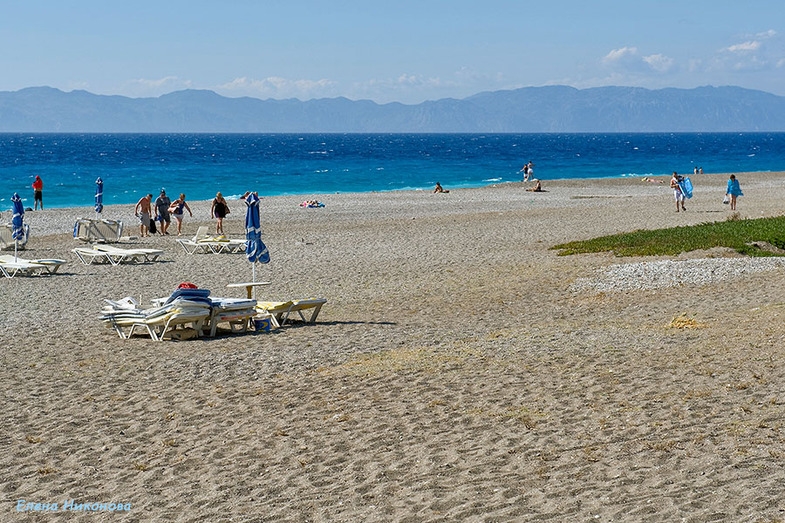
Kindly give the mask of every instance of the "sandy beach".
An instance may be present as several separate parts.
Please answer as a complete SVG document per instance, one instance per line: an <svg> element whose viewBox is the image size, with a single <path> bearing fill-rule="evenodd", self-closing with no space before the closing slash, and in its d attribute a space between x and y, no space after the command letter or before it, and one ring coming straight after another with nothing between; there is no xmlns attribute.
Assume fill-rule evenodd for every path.
<svg viewBox="0 0 785 523"><path fill-rule="evenodd" d="M70 250L81 244L71 236L75 218L94 216L91 208L36 211L25 214L33 234L22 257L68 259L57 275L0 280L0 380L3 396L0 454L1 521L293 521L629 521L785 521L785 269L778 265L694 282L684 275L673 284L658 283L637 272L638 287L597 286L609 269L644 262L674 262L693 271L705 271L691 262L739 263L739 255L722 249L663 258L620 258L610 254L558 256L554 244L615 233L724 220L732 213L722 201L727 175L691 175L696 194L677 215L667 178L543 181L546 193L525 192L531 184L509 184L437 194L422 191L311 195L327 205L319 209L299 208L302 196L263 198L262 224L272 263L257 266L256 278L273 283L256 291L263 300L322 297L328 300L315 324L297 323L266 333L156 342L142 336L123 341L97 319L104 300L132 296L147 304L188 280L218 296L242 297L244 291L226 284L251 280L251 266L242 254L186 255L173 236L132 239L122 245L164 249L161 262L112 266L81 265ZM744 194L737 206L742 219L781 215L785 207L785 173L738 174ZM129 503L128 511L94 514L64 509L68 499L78 504ZM184 220L185 237L200 225L210 225L209 202L191 202L195 217ZM127 234L138 234L132 206L107 206L103 217L124 220ZM226 234L243 237L244 204L231 199ZM17 511L22 503L58 504L57 511Z"/></svg>

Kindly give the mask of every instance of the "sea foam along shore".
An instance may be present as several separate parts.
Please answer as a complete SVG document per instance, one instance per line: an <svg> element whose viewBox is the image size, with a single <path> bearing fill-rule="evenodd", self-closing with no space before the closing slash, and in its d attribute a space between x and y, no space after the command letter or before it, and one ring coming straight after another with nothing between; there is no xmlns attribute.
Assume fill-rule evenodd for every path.
<svg viewBox="0 0 785 523"><path fill-rule="evenodd" d="M131 502L131 518L188 521L228 518L344 521L501 519L596 520L779 518L785 498L780 487L785 477L785 410L780 394L785 372L783 268L739 274L725 280L609 292L573 286L620 263L720 259L731 252L688 253L673 258L620 260L608 254L559 257L550 247L560 242L631 230L723 220L730 214L721 202L726 176L693 177L696 193L686 213L675 214L668 185L632 179L545 182L545 193L528 193L520 183L434 195L422 192L316 195L327 207L302 210L296 197L263 199L263 226L273 262L257 269L257 276L273 283L260 292L266 300L321 296L329 299L316 325L297 325L266 334L159 343L144 339L120 340L96 320L103 299L130 295L148 302L187 280L228 296L227 283L250 279L251 268L241 255L185 255L171 236L127 243L163 248L167 254L161 263L112 267L82 266L71 257L73 219L86 214L77 209L28 213L33 233L24 257L71 259L58 275L2 281L0 334L6 346L0 373L8 407L2 412L6 451L0 455L0 478L7 499L47 503L66 499ZM779 215L785 198L782 173L740 175L745 195L738 205L741 217ZM186 236L200 223L209 224L207 202L194 202L195 219L186 219ZM243 208L230 201L229 235L241 236ZM103 215L133 223L132 208L108 207Z"/></svg>

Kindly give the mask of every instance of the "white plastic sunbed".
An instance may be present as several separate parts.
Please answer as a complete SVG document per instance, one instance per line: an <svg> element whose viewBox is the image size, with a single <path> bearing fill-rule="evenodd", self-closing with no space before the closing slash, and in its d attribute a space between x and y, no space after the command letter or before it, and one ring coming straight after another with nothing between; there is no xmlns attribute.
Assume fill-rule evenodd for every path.
<svg viewBox="0 0 785 523"><path fill-rule="evenodd" d="M210 315L210 305L203 301L196 301L183 298L177 298L162 306L143 310L135 307L134 303L128 299L121 302L115 302L107 300L108 305L102 310L99 318L110 328L114 329L120 338L127 339L131 337L137 329L144 330L154 341L161 341L175 329L179 326L190 324L198 336Z"/></svg>
<svg viewBox="0 0 785 523"><path fill-rule="evenodd" d="M18 242L13 239L13 224L6 224L0 225L0 249L5 250L13 250L15 247L23 250L29 238L30 230L28 223L23 224L23 229L24 235Z"/></svg>
<svg viewBox="0 0 785 523"><path fill-rule="evenodd" d="M107 264L114 265L111 259L107 253L96 250L90 247L78 247L71 250L81 262L86 265L97 264Z"/></svg>
<svg viewBox="0 0 785 523"><path fill-rule="evenodd" d="M221 236L207 236L208 227L204 226L200 226L192 239L177 239L178 243L187 254L214 253L212 254L227 253L240 253L245 251L246 243L245 239L231 239Z"/></svg>
<svg viewBox="0 0 785 523"><path fill-rule="evenodd" d="M164 250L145 248L121 248L114 246L102 244L97 244L92 246L93 249L107 254L115 265L125 262L135 263L140 262L155 262L163 254Z"/></svg>
<svg viewBox="0 0 785 523"><path fill-rule="evenodd" d="M58 269L67 261L58 259L48 259L30 260L17 257L10 255L2 255L0 258L0 274L8 278L12 278L17 275L32 276L37 276L57 273Z"/></svg>
<svg viewBox="0 0 785 523"><path fill-rule="evenodd" d="M133 263L152 262L157 261L164 251L156 249L138 248L127 249L101 244L103 245L94 245L89 248L85 247L76 248L72 250L79 260L86 265L107 263L113 265L118 265L122 263Z"/></svg>
<svg viewBox="0 0 785 523"><path fill-rule="evenodd" d="M211 298L212 305L211 314L204 328L210 337L215 337L219 323L227 323L231 332L245 333L251 320L257 313L255 308L256 300L229 298Z"/></svg>
<svg viewBox="0 0 785 523"><path fill-rule="evenodd" d="M209 297L210 309L210 315L203 325L203 333L211 337L215 337L219 324L224 323L228 324L229 330L233 333L245 333L253 317L257 315L256 304L256 300L235 298ZM152 303L157 306L161 306L167 303L170 299L169 297L153 299Z"/></svg>
<svg viewBox="0 0 785 523"><path fill-rule="evenodd" d="M122 221L103 219L80 218L75 222L73 234L74 238L80 240L87 242L119 242L122 235L123 225Z"/></svg>
<svg viewBox="0 0 785 523"><path fill-rule="evenodd" d="M258 302L256 307L259 312L269 314L272 322L275 327L283 326L289 319L291 313L296 312L305 323L315 323L322 306L328 301L324 298L312 298L310 299L292 300L284 302ZM307 318L303 312L311 309L311 315Z"/></svg>

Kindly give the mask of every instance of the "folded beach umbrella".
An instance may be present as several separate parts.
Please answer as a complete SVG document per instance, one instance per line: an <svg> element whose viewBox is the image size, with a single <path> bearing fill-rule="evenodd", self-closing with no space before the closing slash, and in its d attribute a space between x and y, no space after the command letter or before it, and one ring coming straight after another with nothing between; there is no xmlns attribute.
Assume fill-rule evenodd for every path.
<svg viewBox="0 0 785 523"><path fill-rule="evenodd" d="M21 198L18 193L14 193L11 199L13 215L12 220L12 237L15 241L15 247L14 252L15 260L17 259L18 241L24 239L24 229L23 225L24 207Z"/></svg>
<svg viewBox="0 0 785 523"><path fill-rule="evenodd" d="M96 219L102 212L103 206L102 202L103 196L103 180L99 177L96 181L95 201L95 205Z"/></svg>
<svg viewBox="0 0 785 523"><path fill-rule="evenodd" d="M253 280L255 283L255 266L256 262L265 263L269 263L270 259L269 253L261 238L261 232L259 202L259 196L255 193L249 193L245 199L247 207L245 226L246 226L246 255L248 259L252 264L253 272Z"/></svg>

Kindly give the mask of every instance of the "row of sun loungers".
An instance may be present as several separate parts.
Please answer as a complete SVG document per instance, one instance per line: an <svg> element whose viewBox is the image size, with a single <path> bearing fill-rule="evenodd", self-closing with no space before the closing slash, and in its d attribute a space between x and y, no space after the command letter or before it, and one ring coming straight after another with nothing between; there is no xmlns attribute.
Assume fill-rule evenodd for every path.
<svg viewBox="0 0 785 523"><path fill-rule="evenodd" d="M228 324L230 332L245 333L251 320L257 313L255 300L210 297L210 291L205 289L177 289L171 296L153 301L158 304L148 309L141 309L136 301L131 298L125 298L119 301L106 300L107 305L102 310L100 319L123 339L127 339L138 330L144 331L154 340L179 337L177 330L188 326L197 338L203 334L212 337L216 336L220 324Z"/></svg>
<svg viewBox="0 0 785 523"><path fill-rule="evenodd" d="M100 318L109 327L113 328L120 338L125 339L130 338L138 328L144 331L154 340L161 341L168 333L171 337L171 330L190 324L194 332L199 333L210 316L210 304L204 301L191 299L184 297L173 300L165 305L148 309L139 309L138 304L129 299L118 302L107 301L108 305L102 310Z"/></svg>
<svg viewBox="0 0 785 523"><path fill-rule="evenodd" d="M164 339L186 339L185 333L189 333L196 337L204 336L215 337L221 324L227 324L230 333L246 333L253 319L266 319L276 328L285 325L291 313L296 312L304 322L314 323L322 306L327 300L322 298L281 302L258 302L252 299L222 298L211 297L208 289L181 288L176 290L169 297L153 300L155 306L143 310L135 299L128 297L118 301L107 300L99 318L110 328L114 329L121 339L126 339L139 332L148 334L153 340L160 341ZM305 312L311 310L310 315L306 316Z"/></svg>

